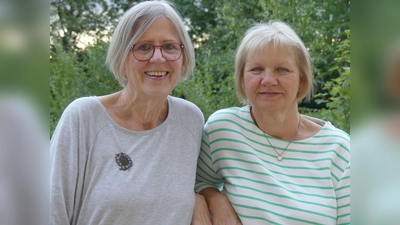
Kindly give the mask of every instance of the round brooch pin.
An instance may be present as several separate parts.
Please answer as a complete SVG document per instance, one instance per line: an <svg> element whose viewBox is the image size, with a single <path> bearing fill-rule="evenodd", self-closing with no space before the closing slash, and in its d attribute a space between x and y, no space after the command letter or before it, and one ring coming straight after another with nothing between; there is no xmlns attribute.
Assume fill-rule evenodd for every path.
<svg viewBox="0 0 400 225"><path fill-rule="evenodd" d="M122 152L118 154L117 153L115 158L116 162L120 168L118 169L121 170L125 171L128 170L132 165L132 161L130 157L124 153L123 154Z"/></svg>

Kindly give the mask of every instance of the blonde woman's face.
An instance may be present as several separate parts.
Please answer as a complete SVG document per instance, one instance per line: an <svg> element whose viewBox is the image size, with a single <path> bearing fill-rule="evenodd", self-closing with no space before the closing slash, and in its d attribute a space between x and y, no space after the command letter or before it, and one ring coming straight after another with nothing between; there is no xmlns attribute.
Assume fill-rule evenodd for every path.
<svg viewBox="0 0 400 225"><path fill-rule="evenodd" d="M257 51L253 54L249 54L244 67L243 83L245 93L247 98L256 109L264 111L281 111L293 109L297 108L297 95L303 86L301 82L299 70L296 61L295 55L293 51L279 48L280 47L267 46Z"/></svg>

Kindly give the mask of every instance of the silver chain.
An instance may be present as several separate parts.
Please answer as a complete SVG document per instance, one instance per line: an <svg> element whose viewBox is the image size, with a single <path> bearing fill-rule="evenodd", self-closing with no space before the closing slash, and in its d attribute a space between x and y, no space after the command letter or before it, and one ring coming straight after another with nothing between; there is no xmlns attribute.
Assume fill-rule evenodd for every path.
<svg viewBox="0 0 400 225"><path fill-rule="evenodd" d="M282 156L287 149L288 147L292 142L292 140L290 140L288 144L287 144L285 148L280 155L278 152L271 143L266 134L263 132L264 135L271 147L277 154L278 155L277 158L278 161L282 161L283 160L283 156ZM301 121L301 118L302 120L300 113L299 115L299 121L296 132L293 136L293 137L298 133Z"/></svg>

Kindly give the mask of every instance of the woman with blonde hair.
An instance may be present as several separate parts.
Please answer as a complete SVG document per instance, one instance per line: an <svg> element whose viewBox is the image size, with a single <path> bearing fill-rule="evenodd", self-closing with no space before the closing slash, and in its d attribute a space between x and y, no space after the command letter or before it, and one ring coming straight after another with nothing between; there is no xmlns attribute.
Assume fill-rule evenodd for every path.
<svg viewBox="0 0 400 225"><path fill-rule="evenodd" d="M248 30L237 50L235 65L235 78L238 97L246 106L228 108L219 110L210 116L204 127L203 137L197 171L196 191L205 196L211 214L213 224L244 224L248 225L267 224L350 224L350 139L348 134L334 126L329 122L299 114L298 103L304 99L309 100L312 95L313 80L310 56L305 46L292 28L283 22L273 21L268 23L257 24Z"/></svg>

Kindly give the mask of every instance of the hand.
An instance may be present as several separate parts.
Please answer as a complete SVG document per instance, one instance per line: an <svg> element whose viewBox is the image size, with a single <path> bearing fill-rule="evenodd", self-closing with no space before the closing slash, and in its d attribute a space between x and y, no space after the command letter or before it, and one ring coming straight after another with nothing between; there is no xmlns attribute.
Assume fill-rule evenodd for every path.
<svg viewBox="0 0 400 225"><path fill-rule="evenodd" d="M211 188L207 188L203 190L202 189L201 193L205 198L208 204L210 210L212 214L212 224L215 225L242 225L241 221L240 220L230 202L227 196L223 194L219 191L217 189Z"/></svg>
<svg viewBox="0 0 400 225"><path fill-rule="evenodd" d="M195 193L195 206L192 218L191 225L212 225L211 220L210 214L207 203L205 200L204 196L203 196L199 194Z"/></svg>
<svg viewBox="0 0 400 225"><path fill-rule="evenodd" d="M232 206L229 201L227 202L222 203L224 204L220 204L220 207L212 212L212 224L215 225L242 225L242 224L240 220Z"/></svg>

